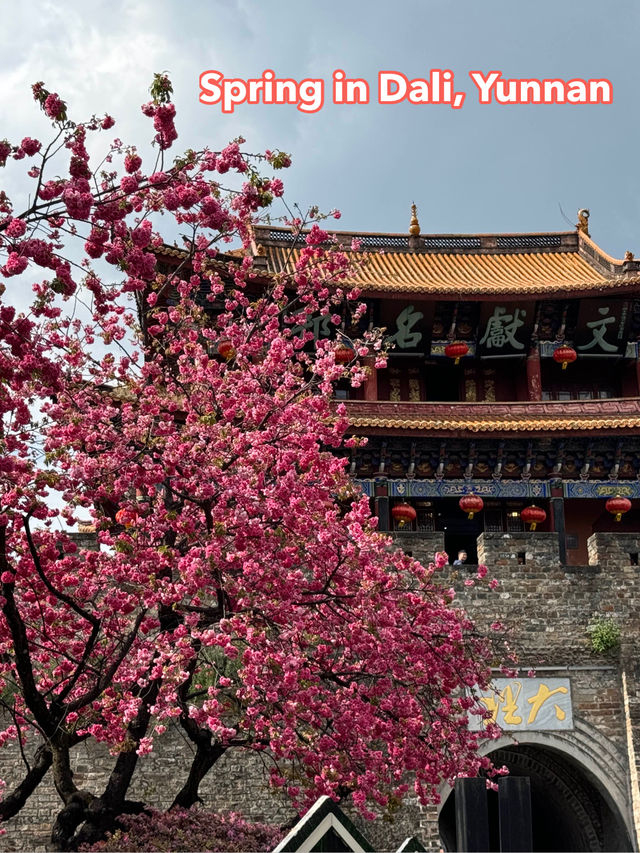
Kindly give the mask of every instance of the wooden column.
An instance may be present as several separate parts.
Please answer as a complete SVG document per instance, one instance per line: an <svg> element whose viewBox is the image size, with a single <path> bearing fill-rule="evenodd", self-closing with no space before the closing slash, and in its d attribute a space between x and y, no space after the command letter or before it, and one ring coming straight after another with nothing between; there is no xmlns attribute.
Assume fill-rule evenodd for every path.
<svg viewBox="0 0 640 853"><path fill-rule="evenodd" d="M387 532L391 530L388 491L388 485L386 479L375 483L375 513L378 518L378 530Z"/></svg>
<svg viewBox="0 0 640 853"><path fill-rule="evenodd" d="M540 362L540 356L538 347L534 346L530 351L526 361L528 399L531 401L538 401L542 399L541 369Z"/></svg>
<svg viewBox="0 0 640 853"><path fill-rule="evenodd" d="M364 360L364 364L368 369L368 374L365 380L363 389L364 393L364 400L369 401L374 401L378 400L377 368L375 366L376 356L367 356Z"/></svg>
<svg viewBox="0 0 640 853"><path fill-rule="evenodd" d="M551 486L550 508L551 512L550 525L553 532L558 532L559 557L562 565L566 565L567 561L565 520L564 503L562 484Z"/></svg>

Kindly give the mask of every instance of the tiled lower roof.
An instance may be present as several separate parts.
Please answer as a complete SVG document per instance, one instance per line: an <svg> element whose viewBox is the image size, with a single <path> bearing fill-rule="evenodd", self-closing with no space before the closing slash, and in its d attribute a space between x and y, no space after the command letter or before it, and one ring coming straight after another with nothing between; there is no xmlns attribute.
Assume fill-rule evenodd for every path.
<svg viewBox="0 0 640 853"><path fill-rule="evenodd" d="M344 404L346 416L353 428L398 429L415 431L464 432L476 433L497 432L566 432L596 430L640 430L640 398L615 398L599 400L578 400L562 402L553 401L456 403L434 402L348 401Z"/></svg>
<svg viewBox="0 0 640 853"><path fill-rule="evenodd" d="M374 417L350 417L349 422L352 427L361 427L411 430L489 432L534 432L581 431L599 429L640 429L640 416L621 418L583 418L579 419L569 418L515 418L473 419L435 418L431 419Z"/></svg>

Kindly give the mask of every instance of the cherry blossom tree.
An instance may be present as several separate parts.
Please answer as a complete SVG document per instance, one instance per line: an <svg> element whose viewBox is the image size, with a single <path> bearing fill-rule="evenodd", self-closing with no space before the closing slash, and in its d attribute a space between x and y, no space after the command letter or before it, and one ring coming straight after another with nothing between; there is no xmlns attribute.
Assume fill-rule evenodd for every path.
<svg viewBox="0 0 640 853"><path fill-rule="evenodd" d="M292 274L270 275L252 259L252 225L284 191L281 180L264 174L290 164L285 152L248 155L240 138L221 150L190 150L170 161L168 152L177 137L170 81L158 74L142 112L154 121L154 149L145 155L115 139L97 166L89 155L115 123L109 115L74 124L62 99L38 82L32 93L53 126L51 141L0 142L0 164L29 170L23 205L1 193L0 399L3 449L0 476L0 699L4 713L0 742L24 755L24 778L6 790L0 808L3 821L17 814L50 770L62 805L51 831L54 848L67 850L102 837L119 815L143 808L126 797L133 774L169 725L179 725L195 749L174 794L173 807L190 808L198 799L201 780L225 751L237 747L261 752L272 778L301 811L320 794L346 796L368 817L400 801L411 787L422 802L434 801L440 781L491 767L478 753L479 740L498 734L494 726L471 732L466 723L468 712L482 713L473 690L488 684L499 630L481 635L434 574L445 557L426 567L393 548L345 471L348 423L331 396L335 381L363 382L362 358L372 353L384 363L380 335L363 328L363 307L350 285L358 255L334 244L316 212L288 218L302 251ZM69 760L75 746L88 739L109 744L113 766L103 791L77 789ZM69 527L90 517L100 548L80 549ZM328 315L336 338L314 342L307 328L317 315ZM345 329L354 352L348 365L335 356ZM29 282L35 295L22 313L11 304L24 303ZM183 241L167 251L162 233Z"/></svg>

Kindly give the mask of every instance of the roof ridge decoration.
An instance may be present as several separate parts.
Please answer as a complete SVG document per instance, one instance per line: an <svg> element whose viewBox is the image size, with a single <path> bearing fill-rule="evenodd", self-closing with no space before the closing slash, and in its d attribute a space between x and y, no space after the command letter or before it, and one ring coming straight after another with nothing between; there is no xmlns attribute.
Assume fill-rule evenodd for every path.
<svg viewBox="0 0 640 853"><path fill-rule="evenodd" d="M576 231L495 233L487 234L483 233L467 234L460 233L432 234L414 233L419 223L413 206L409 234L331 230L341 248L349 250L353 239L357 238L365 249L373 250L402 251L414 251L422 253L503 253L510 254L518 250L527 251L578 251L578 237ZM298 232L286 227L269 225L255 225L255 232L264 246L280 246L289 248L303 242L306 231Z"/></svg>
<svg viewBox="0 0 640 853"><path fill-rule="evenodd" d="M417 215L417 207L414 201L411 206L411 217L409 229L409 235L411 236L420 237L420 228L419 221Z"/></svg>
<svg viewBox="0 0 640 853"><path fill-rule="evenodd" d="M411 217L409 229L408 248L412 251L419 250L421 246L420 229L419 221L417 215L417 207L414 201L411 206Z"/></svg>
<svg viewBox="0 0 640 853"><path fill-rule="evenodd" d="M578 220L576 226L577 230L582 233L588 237L590 236L588 229L588 222L590 214L589 209L583 208L577 212Z"/></svg>

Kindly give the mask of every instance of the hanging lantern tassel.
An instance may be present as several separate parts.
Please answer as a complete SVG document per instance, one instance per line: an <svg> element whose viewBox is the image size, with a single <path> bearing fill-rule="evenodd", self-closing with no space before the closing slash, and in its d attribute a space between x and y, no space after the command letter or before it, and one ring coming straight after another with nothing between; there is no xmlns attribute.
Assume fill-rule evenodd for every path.
<svg viewBox="0 0 640 853"><path fill-rule="evenodd" d="M458 365L461 358L468 354L469 348L467 344L463 341L457 341L447 345L444 350L444 352L447 357L455 359L454 364Z"/></svg>
<svg viewBox="0 0 640 853"><path fill-rule="evenodd" d="M528 506L521 511L520 516L523 522L530 524L530 530L531 532L535 531L538 524L542 524L546 519L546 514L545 510L535 505Z"/></svg>
<svg viewBox="0 0 640 853"><path fill-rule="evenodd" d="M135 510L123 508L117 511L115 518L117 523L122 525L126 528L134 527L137 522L139 516Z"/></svg>
<svg viewBox="0 0 640 853"><path fill-rule="evenodd" d="M391 511L392 517L398 522L400 527L402 528L407 524L409 524L415 520L417 515L416 510L411 505L402 503L393 507Z"/></svg>
<svg viewBox="0 0 640 853"><path fill-rule="evenodd" d="M484 504L482 498L473 494L462 496L459 501L459 506L462 511L467 513L469 520L473 519L474 514L481 512L483 510Z"/></svg>
<svg viewBox="0 0 640 853"><path fill-rule="evenodd" d="M230 340L224 339L219 342L217 347L219 355L226 361L229 361L235 356L236 352L235 348Z"/></svg>
<svg viewBox="0 0 640 853"><path fill-rule="evenodd" d="M334 351L334 355L336 363L341 364L347 364L355 358L356 353L352 348L341 342Z"/></svg>
<svg viewBox="0 0 640 853"><path fill-rule="evenodd" d="M577 353L573 348L566 345L562 345L554 350L553 357L556 362L561 364L562 370L566 369L568 364L577 360Z"/></svg>
<svg viewBox="0 0 640 853"><path fill-rule="evenodd" d="M613 515L616 522L620 522L624 513L628 512L631 508L631 501L624 497L618 495L608 500L605 505L606 510Z"/></svg>

